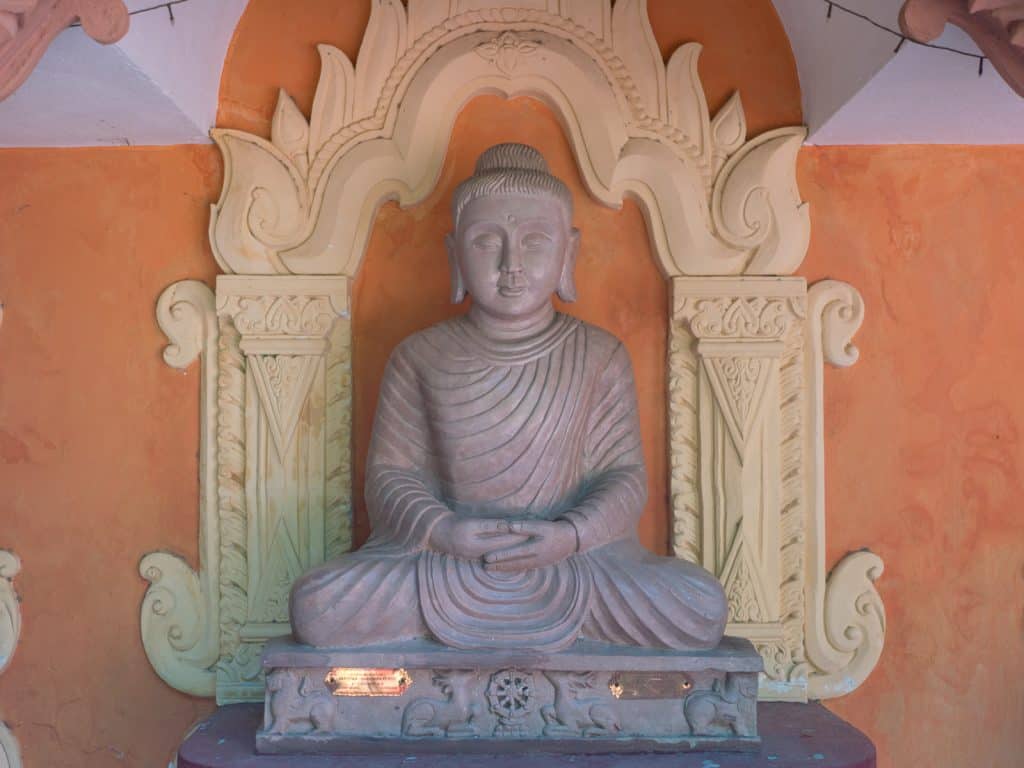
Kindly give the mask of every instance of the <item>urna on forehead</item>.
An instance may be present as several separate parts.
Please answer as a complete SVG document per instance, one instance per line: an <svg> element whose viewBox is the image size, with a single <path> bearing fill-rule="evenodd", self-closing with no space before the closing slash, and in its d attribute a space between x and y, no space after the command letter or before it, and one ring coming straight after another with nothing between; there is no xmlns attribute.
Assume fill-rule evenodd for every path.
<svg viewBox="0 0 1024 768"><path fill-rule="evenodd" d="M493 146L483 152L477 160L474 174L464 181L456 188L452 201L453 219L457 227L462 210L476 199L506 196L523 196L560 203L566 212L567 221L571 221L573 209L572 196L567 186L559 179L550 173L547 163L539 151L528 145L516 143L506 143Z"/></svg>

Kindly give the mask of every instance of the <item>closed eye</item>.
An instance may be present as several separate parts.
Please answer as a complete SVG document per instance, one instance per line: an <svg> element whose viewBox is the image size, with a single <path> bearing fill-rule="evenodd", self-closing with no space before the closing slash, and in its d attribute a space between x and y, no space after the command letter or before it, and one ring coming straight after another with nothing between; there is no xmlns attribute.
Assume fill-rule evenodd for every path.
<svg viewBox="0 0 1024 768"><path fill-rule="evenodd" d="M492 234L482 234L472 239L472 244L475 249L488 252L500 250L502 246L502 242L499 236Z"/></svg>
<svg viewBox="0 0 1024 768"><path fill-rule="evenodd" d="M537 232L526 235L522 240L522 246L527 249L531 250L536 249L543 248L551 242L551 238L546 234Z"/></svg>

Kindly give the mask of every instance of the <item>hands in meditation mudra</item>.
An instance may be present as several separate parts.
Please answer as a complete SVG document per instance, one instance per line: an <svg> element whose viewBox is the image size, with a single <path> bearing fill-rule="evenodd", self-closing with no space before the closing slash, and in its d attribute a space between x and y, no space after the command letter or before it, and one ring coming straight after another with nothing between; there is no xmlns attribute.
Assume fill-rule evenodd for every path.
<svg viewBox="0 0 1024 768"><path fill-rule="evenodd" d="M293 631L298 641L317 646L363 646L425 637L459 649L559 651L581 638L617 644L682 650L714 648L722 637L728 613L721 584L697 564L649 553L638 542L636 528L647 494L632 370L625 346L610 333L554 310L551 294L572 302L579 232L572 227L572 201L568 188L550 173L542 156L529 146L503 143L482 153L473 176L458 186L453 199L454 232L447 237L454 303L473 297L468 313L409 336L394 350L383 377L368 461L365 489L373 534L361 549L312 570L294 584L290 601Z"/></svg>

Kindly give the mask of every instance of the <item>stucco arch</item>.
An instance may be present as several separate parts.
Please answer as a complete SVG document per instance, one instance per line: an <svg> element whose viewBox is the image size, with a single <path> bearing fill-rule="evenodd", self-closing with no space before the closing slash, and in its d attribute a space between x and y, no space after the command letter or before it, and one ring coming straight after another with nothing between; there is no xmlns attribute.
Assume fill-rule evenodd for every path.
<svg viewBox="0 0 1024 768"><path fill-rule="evenodd" d="M309 122L283 91L274 116L271 142L232 129L214 132L227 161L224 191L211 223L211 239L219 264L227 271L245 274L354 274L360 262L376 208L388 198L409 206L424 198L435 184L456 114L467 100L478 93L530 94L553 108L565 126L589 192L602 203L616 207L627 194L640 201L660 265L667 276L718 274L787 274L800 265L808 240L809 223L792 172L803 129L780 128L746 144L746 118L736 95L711 119L696 68L700 45L684 44L663 67L643 2L619 2L607 18L584 17L587 23L546 11L480 8L430 23L429 11L406 14L390 3L375 4L356 68L339 50L321 45L322 71ZM414 41L409 36L417 21L422 28Z"/></svg>
<svg viewBox="0 0 1024 768"><path fill-rule="evenodd" d="M279 90L289 92L302 112L309 115L320 71L319 43L333 46L355 62L373 4L370 0L292 0L286 4L273 0L248 0L224 53L224 62L220 77L216 126L268 137ZM652 33L663 60L685 42L700 41L704 47L700 63L701 78L711 112L717 112L737 90L744 95L744 106L750 135L757 135L774 128L802 124L801 90L795 59L790 42L772 0L718 0L714 2L688 3L683 13L677 0L646 0Z"/></svg>

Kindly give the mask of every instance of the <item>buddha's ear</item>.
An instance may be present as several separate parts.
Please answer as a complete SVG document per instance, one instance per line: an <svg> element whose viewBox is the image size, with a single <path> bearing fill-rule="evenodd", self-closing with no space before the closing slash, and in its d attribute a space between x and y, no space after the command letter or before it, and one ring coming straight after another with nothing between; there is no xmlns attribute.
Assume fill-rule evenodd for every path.
<svg viewBox="0 0 1024 768"><path fill-rule="evenodd" d="M459 304L465 299L466 291L457 259L455 241L454 237L452 233L448 233L445 237L445 243L447 250L450 269L451 292L450 296L452 304Z"/></svg>
<svg viewBox="0 0 1024 768"><path fill-rule="evenodd" d="M557 294L564 302L572 302L576 300L577 295L574 277L574 272L579 249L580 233L578 229L573 228L570 232L563 263L562 270L557 288Z"/></svg>

